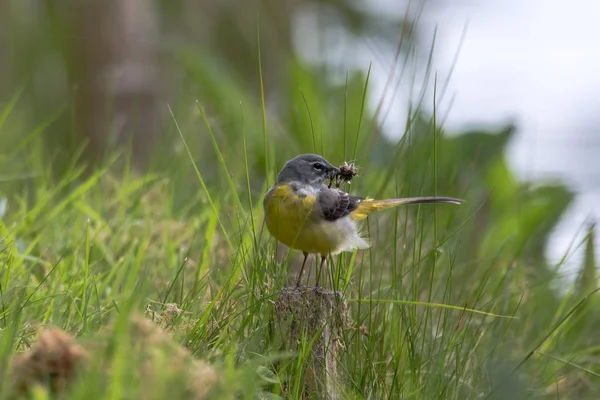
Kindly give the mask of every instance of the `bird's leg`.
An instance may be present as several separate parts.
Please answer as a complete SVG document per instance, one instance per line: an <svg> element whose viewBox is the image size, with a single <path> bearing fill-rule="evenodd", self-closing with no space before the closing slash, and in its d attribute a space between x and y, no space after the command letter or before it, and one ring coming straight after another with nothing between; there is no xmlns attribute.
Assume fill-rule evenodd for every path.
<svg viewBox="0 0 600 400"><path fill-rule="evenodd" d="M316 283L315 286L319 287L319 282L322 270L323 267L326 261L327 257L322 255L321 258L321 262L316 279Z"/></svg>
<svg viewBox="0 0 600 400"><path fill-rule="evenodd" d="M304 256L304 258L298 277L296 282L296 286L297 288L300 284L304 268L309 254L307 252L303 252Z"/></svg>

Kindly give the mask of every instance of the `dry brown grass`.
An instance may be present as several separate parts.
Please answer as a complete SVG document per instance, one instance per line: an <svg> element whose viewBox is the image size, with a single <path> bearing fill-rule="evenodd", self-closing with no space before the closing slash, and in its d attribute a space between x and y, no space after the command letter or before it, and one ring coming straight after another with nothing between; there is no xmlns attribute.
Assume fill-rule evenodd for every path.
<svg viewBox="0 0 600 400"><path fill-rule="evenodd" d="M186 393L188 398L196 400L206 400L220 379L213 367L201 360L195 359L189 351L174 340L170 332L157 325L171 322L181 311L176 304L169 304L158 318L157 324L141 314L132 314L128 322L128 341L125 345L129 362L138 368L131 373L138 381L145 383L139 388L140 398L156 398L153 383L161 379L164 386L177 385L177 389ZM42 387L52 392L61 392L70 386L78 376L85 374L86 366L97 360L104 360L101 371L108 377L111 373L111 365L110 358L105 360L102 355L107 354L107 346L116 325L112 325L95 337L90 338L84 347L76 343L76 339L65 331L52 327L41 331L38 340L32 348L14 357L13 377L14 387L17 393L26 393L37 387Z"/></svg>
<svg viewBox="0 0 600 400"><path fill-rule="evenodd" d="M130 356L142 360L139 372L140 381L147 382L152 382L164 375L165 365L170 369L169 374L179 383L183 383L185 391L195 400L202 400L207 398L213 388L218 382L218 376L213 367L201 360L195 359L188 350L174 341L170 333L142 315L133 315L130 319L129 332L131 351ZM147 385L147 396L152 394L152 385ZM166 311L170 309L172 313L173 307L169 307Z"/></svg>
<svg viewBox="0 0 600 400"><path fill-rule="evenodd" d="M88 353L80 345L76 344L73 336L57 328L50 328L41 332L35 347L15 357L14 364L14 383L17 390L21 392L26 392L37 384L47 384L50 390L54 392L64 389L68 383L74 379L88 357Z"/></svg>

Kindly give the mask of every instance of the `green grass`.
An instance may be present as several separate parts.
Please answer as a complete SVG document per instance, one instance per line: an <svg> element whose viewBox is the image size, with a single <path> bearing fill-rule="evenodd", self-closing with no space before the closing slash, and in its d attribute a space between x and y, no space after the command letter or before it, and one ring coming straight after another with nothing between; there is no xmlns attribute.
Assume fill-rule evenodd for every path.
<svg viewBox="0 0 600 400"><path fill-rule="evenodd" d="M547 236L570 200L570 194L559 185L531 189L515 181L502 154L511 132L471 132L447 139L435 119L416 111L410 115L405 136L396 144L379 137L366 103L369 75L348 74L343 86L323 86L321 76L295 59L291 69L287 103L281 117L268 115L261 83L260 107L228 76L188 49L181 49L181 62L191 87L172 108L166 143L146 175L129 170L127 154L115 153L101 168L86 171L75 153L60 173L52 166L57 153L46 150L39 134L65 115L59 113L26 131L17 95L0 112L1 143L0 202L0 378L0 399L12 398L15 357L36 344L39 328L54 326L71 333L89 355L61 398L198 398L210 387L213 398L298 397L306 378L305 371L316 336L301 336L296 352L277 347L273 334L274 304L280 290L292 282L302 254L279 249L262 224L262 198L283 162L298 153L323 148L323 155L338 165L351 154L361 167L361 175L346 190L381 197L437 194L466 198L465 206L423 206L380 212L365 223L373 248L331 258L322 283L343 293L348 302L350 321L340 338L339 369L345 398L461 399L472 398L592 398L600 393L596 358L600 350L595 339L598 326L594 253L589 251L583 270L587 278L559 294L554 288L561 273L542 259ZM36 398L47 398L49 376L31 394ZM314 277L315 261L308 268Z"/></svg>

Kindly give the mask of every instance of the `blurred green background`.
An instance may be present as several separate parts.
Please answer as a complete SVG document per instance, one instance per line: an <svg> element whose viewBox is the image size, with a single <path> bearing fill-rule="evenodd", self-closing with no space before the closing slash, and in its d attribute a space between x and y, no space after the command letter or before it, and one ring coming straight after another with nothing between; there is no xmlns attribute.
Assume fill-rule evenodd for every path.
<svg viewBox="0 0 600 400"><path fill-rule="evenodd" d="M365 271L354 270L358 284L341 283L350 298L374 296L372 285L393 289L390 299L447 303L517 316L519 322L473 323L468 337L472 347L481 340L477 357L466 347L450 358L452 350L438 351L434 319L373 317L389 337L400 321L424 336L424 345L405 358L449 372L448 380L433 377L428 390L418 391L426 372L407 361L370 369L393 346L372 340L361 350L371 355L359 363L348 361L348 373L355 381L354 394L375 395L385 389L422 398L465 398L464 381L471 399L489 394L509 399L509 389L519 396L585 398L599 393L596 330L600 322L598 306L588 301L566 320L563 316L597 286L592 229L583 242L574 244L588 249L576 279L562 280L559 265L545 260L548 238L573 198L571 192L559 183L521 182L507 164L506 149L516 126L445 134L439 115L423 110L422 103L435 103L428 95L411 105L403 134L394 140L381 128L388 107L371 95L369 67L325 62L335 44L321 39L317 32L294 32L297 15L311 11L317 16L315 24L342 31L348 41L376 42L380 51L395 54L391 71L421 69L430 83L436 78L429 59L415 56L415 46L423 46L416 12L401 18L375 15L359 2L336 0L121 1L46 0L34 1L10 0L0 3L0 213L4 276L1 297L31 289L24 283L31 279L42 287L53 264L71 260L64 279L88 271L79 286L84 299L90 289L87 273L100 274L107 291L98 295L97 302L112 311L113 295L127 297L138 272L150 280L142 296L170 298L201 317L193 329L181 334L196 354L214 361L234 352L243 361L242 351L224 344L205 324L204 309L192 299L238 292L237 279L248 293L264 293L285 284L287 277L266 234L260 235L262 196L285 161L302 152L318 152L335 164L355 160L362 174L346 190L375 197L442 195L466 198L467 204L457 208L402 210L369 224L370 235L379 239L362 263L381 277L362 282ZM79 308L68 304L55 311L42 299L16 320L3 319L3 331L10 323L41 319L85 336L103 325L110 312L101 311L88 322ZM263 332L258 318L240 322L232 339L253 351L268 353L268 344L255 344L252 331ZM298 53L296 43L306 37L323 57L309 60ZM375 378L409 368L418 378L389 382ZM195 263L187 283L179 282L178 265L184 258ZM20 327L5 345L12 350L24 348L14 337L33 335ZM443 330L454 336L457 320L444 320ZM405 343L414 333L403 330L396 343ZM95 250L82 256L80 248L94 242ZM6 269L19 259L20 276ZM142 269L122 269L130 258ZM153 250L139 254L139 239ZM518 365L519 383L507 371ZM337 266L347 266L350 256L337 259ZM169 282L181 293L163 292ZM269 264L264 276L254 271ZM450 347L454 339L439 339Z"/></svg>

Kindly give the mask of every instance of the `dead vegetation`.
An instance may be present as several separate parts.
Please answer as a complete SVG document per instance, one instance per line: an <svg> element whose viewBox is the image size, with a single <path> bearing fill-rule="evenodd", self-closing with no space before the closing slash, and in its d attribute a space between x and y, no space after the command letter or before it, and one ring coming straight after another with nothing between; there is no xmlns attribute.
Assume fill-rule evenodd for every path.
<svg viewBox="0 0 600 400"><path fill-rule="evenodd" d="M127 334L118 337L126 338L113 350L127 356L128 364L137 366L137 369L128 372L132 379L141 383L138 391L140 398L156 398L155 382L160 382L164 388L173 386L187 398L198 400L206 399L219 381L219 376L213 367L201 360L195 359L189 351L174 340L170 332L157 325L170 320L181 311L174 303L165 308L164 315L157 315L157 324L141 314L132 314L127 321ZM85 345L78 344L77 339L70 334L60 329L52 327L43 329L40 333L37 341L32 348L14 357L13 364L13 387L15 394L24 394L40 387L53 393L66 391L76 380L85 376L87 368L95 362L100 362L102 374L107 378L113 373L111 360L109 346L114 345L117 323L113 322L106 330L87 340Z"/></svg>
<svg viewBox="0 0 600 400"><path fill-rule="evenodd" d="M47 384L52 392L56 392L65 388L69 382L73 380L84 365L89 355L84 348L77 344L73 336L57 328L50 328L41 332L35 347L15 357L14 362L14 382L16 390L24 393L37 384Z"/></svg>
<svg viewBox="0 0 600 400"><path fill-rule="evenodd" d="M311 342L304 385L304 395L311 397L334 399L342 398L340 390L340 375L338 369L338 362L343 346L342 339L343 331L351 326L348 310L348 306L342 291L333 291L319 287L296 286L283 288L274 304L275 318L276 341L282 350L302 352L304 338L308 338Z"/></svg>

